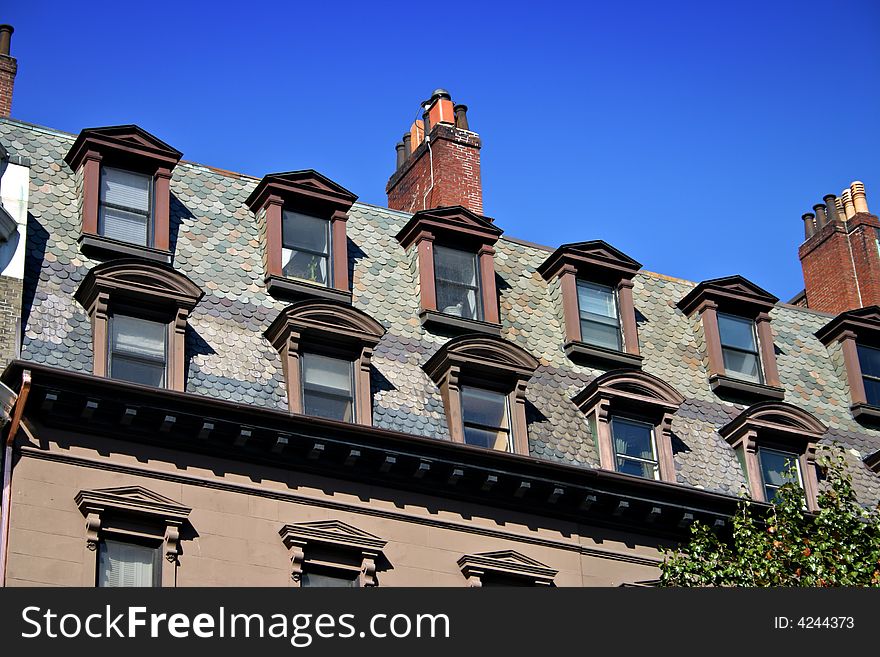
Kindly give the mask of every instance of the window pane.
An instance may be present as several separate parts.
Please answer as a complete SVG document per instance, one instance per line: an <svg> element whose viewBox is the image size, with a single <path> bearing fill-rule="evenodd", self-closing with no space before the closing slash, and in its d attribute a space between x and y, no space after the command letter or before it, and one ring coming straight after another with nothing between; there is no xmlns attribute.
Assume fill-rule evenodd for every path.
<svg viewBox="0 0 880 657"><path fill-rule="evenodd" d="M761 379L758 358L756 354L737 351L726 348L722 350L725 371L729 374L733 374L741 378L760 383Z"/></svg>
<svg viewBox="0 0 880 657"><path fill-rule="evenodd" d="M618 319L618 315L614 291L611 287L590 283L583 281L578 281L577 285L578 291L578 298L579 308L581 313L586 313L614 319L615 325Z"/></svg>
<svg viewBox="0 0 880 657"><path fill-rule="evenodd" d="M874 406L880 406L880 380L868 378L863 378L867 403Z"/></svg>
<svg viewBox="0 0 880 657"><path fill-rule="evenodd" d="M165 367L164 363L152 363L126 357L115 353L111 359L111 366L110 377L114 379L158 387L164 386Z"/></svg>
<svg viewBox="0 0 880 657"><path fill-rule="evenodd" d="M581 320L581 340L585 343L619 351L622 347L620 330L618 327L591 321Z"/></svg>
<svg viewBox="0 0 880 657"><path fill-rule="evenodd" d="M306 353L302 357L303 396L304 412L309 415L351 422L353 418L352 371L352 361Z"/></svg>
<svg viewBox="0 0 880 657"><path fill-rule="evenodd" d="M466 423L507 429L507 400L506 396L498 392L469 387L461 387L462 410L463 418Z"/></svg>
<svg viewBox="0 0 880 657"><path fill-rule="evenodd" d="M465 425L464 430L465 444L506 451L510 451L509 438L509 433L506 431L493 431Z"/></svg>
<svg viewBox="0 0 880 657"><path fill-rule="evenodd" d="M109 207L102 207L100 213L100 233L107 238L114 239L128 243L148 246L148 218L146 214L140 214Z"/></svg>
<svg viewBox="0 0 880 657"><path fill-rule="evenodd" d="M862 345L857 346L860 367L864 376L880 377L880 349L875 348Z"/></svg>
<svg viewBox="0 0 880 657"><path fill-rule="evenodd" d="M302 279L326 285L328 281L328 260L326 256L286 248L282 248L282 273L285 277Z"/></svg>
<svg viewBox="0 0 880 657"><path fill-rule="evenodd" d="M649 479L657 479L657 465L653 462L645 462L628 459L618 456L617 459L617 468L618 472L637 476Z"/></svg>
<svg viewBox="0 0 880 657"><path fill-rule="evenodd" d="M734 347L748 351L757 352L754 329L754 323L750 320L740 317L718 313L717 316L720 336L722 345L728 347Z"/></svg>
<svg viewBox="0 0 880 657"><path fill-rule="evenodd" d="M310 251L327 255L329 239L329 221L324 219L294 212L287 211L283 212L282 232L283 246L289 249Z"/></svg>
<svg viewBox="0 0 880 657"><path fill-rule="evenodd" d="M112 319L112 348L114 353L123 353L144 358L164 361L165 355L165 343L167 328L165 324L122 315L114 315Z"/></svg>
<svg viewBox="0 0 880 657"><path fill-rule="evenodd" d="M340 572L339 574L332 574L320 572L311 572L306 570L302 573L301 582L301 587L356 587L357 575Z"/></svg>
<svg viewBox="0 0 880 657"><path fill-rule="evenodd" d="M653 429L651 425L616 417L612 419L611 425L615 451L616 454L651 460L655 460L653 441Z"/></svg>
<svg viewBox="0 0 880 657"><path fill-rule="evenodd" d="M785 476L791 466L795 466L795 482L799 484L799 471L797 463L797 458L796 454L766 449L759 450L762 476L765 485L770 485L778 487L792 480Z"/></svg>
<svg viewBox="0 0 880 657"><path fill-rule="evenodd" d="M140 545L109 540L105 540L100 543L98 586L103 587L152 587L157 585L156 577L158 570L156 566L158 549Z"/></svg>
<svg viewBox="0 0 880 657"><path fill-rule="evenodd" d="M477 287L476 268L476 255L471 252L436 245L434 249L435 275L437 279L459 283L473 287Z"/></svg>
<svg viewBox="0 0 880 657"><path fill-rule="evenodd" d="M478 319L478 310L476 294L476 290L452 283L436 280L436 299L438 311L447 314L472 319Z"/></svg>
<svg viewBox="0 0 880 657"><path fill-rule="evenodd" d="M108 167L104 167L102 171L101 186L101 204L107 203L144 213L149 213L150 177L145 175Z"/></svg>

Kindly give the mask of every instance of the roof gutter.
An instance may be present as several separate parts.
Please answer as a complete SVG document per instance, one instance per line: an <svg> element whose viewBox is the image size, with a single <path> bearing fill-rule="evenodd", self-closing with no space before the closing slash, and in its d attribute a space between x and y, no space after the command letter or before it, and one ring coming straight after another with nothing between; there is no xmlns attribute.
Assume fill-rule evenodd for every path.
<svg viewBox="0 0 880 657"><path fill-rule="evenodd" d="M11 410L11 421L4 442L3 465L2 503L0 503L0 587L5 587L8 550L8 544L10 517L13 456L13 446L15 437L18 431L31 386L31 371L25 368L22 372L21 388L18 395L0 382L0 398L3 404L1 421L4 426L9 419Z"/></svg>

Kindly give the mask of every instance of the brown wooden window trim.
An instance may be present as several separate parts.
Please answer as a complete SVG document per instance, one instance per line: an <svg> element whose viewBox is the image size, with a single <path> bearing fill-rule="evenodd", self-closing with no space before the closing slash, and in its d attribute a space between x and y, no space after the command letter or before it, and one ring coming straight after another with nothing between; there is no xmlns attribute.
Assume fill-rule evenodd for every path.
<svg viewBox="0 0 880 657"><path fill-rule="evenodd" d="M719 433L738 453L744 466L751 497L756 501L769 502L765 497L758 453L762 449L779 449L798 455L807 508L812 511L818 510L818 481L815 464L817 443L828 428L811 414L793 405L776 401L765 401L754 404L743 411L732 421L720 429Z"/></svg>
<svg viewBox="0 0 880 657"><path fill-rule="evenodd" d="M386 559L383 553L386 542L380 538L338 520L286 524L278 531L289 553L291 568L290 587L300 587L304 569L313 566L356 573L357 587L371 587L378 586L377 571L384 569Z"/></svg>
<svg viewBox="0 0 880 657"><path fill-rule="evenodd" d="M267 292L278 298L292 300L311 298L322 298L347 303L351 302L347 237L346 227L350 208L357 199L356 195L312 169L265 175L245 202L257 218L263 245L263 260ZM286 209L330 221L330 241L328 285L285 277L283 272L282 259L282 240L283 213Z"/></svg>
<svg viewBox="0 0 880 657"><path fill-rule="evenodd" d="M287 393L290 411L299 414L303 414L302 397L301 366L300 360L303 353L312 351L349 359L354 363L354 389L355 423L370 426L372 422L372 405L370 375L372 352L385 332L384 326L362 311L337 301L325 300L306 300L294 304L281 311L264 334L281 356L287 387Z"/></svg>
<svg viewBox="0 0 880 657"><path fill-rule="evenodd" d="M616 367L639 368L642 362L633 299L633 278L641 268L641 264L602 240L589 241L562 245L543 262L538 271L547 282L558 279L562 297L565 333L564 348L566 355L574 361ZM622 343L622 350L615 350L583 342L577 284L579 280L611 287L616 293Z"/></svg>
<svg viewBox="0 0 880 657"><path fill-rule="evenodd" d="M483 587L486 576L499 576L516 580L521 580L524 584L532 586L553 586L558 571L540 562L513 550L502 550L490 552L463 555L457 562L467 582L468 587Z"/></svg>
<svg viewBox="0 0 880 657"><path fill-rule="evenodd" d="M815 333L816 337L827 347L833 343L839 343L842 352L851 402L851 411L855 419L873 425L880 424L880 407L868 403L858 352L858 345L880 348L880 308L876 305L842 313L837 316Z"/></svg>
<svg viewBox="0 0 880 657"><path fill-rule="evenodd" d="M431 329L454 333L480 332L500 336L499 304L494 265L495 245L503 231L494 225L492 219L476 214L460 205L417 212L398 233L396 238L403 248L416 247L419 272L420 306L419 318L424 326ZM434 257L435 244L471 252L476 254L482 312L482 319L473 319L444 314L437 309Z"/></svg>
<svg viewBox="0 0 880 657"><path fill-rule="evenodd" d="M743 277L737 275L704 281L700 283L677 304L679 308L688 318L698 312L703 328L707 350L709 382L712 389L719 396L751 401L758 400L781 400L785 396L779 377L769 312L774 308L779 299ZM762 371L763 383L751 382L731 375L725 371L718 321L719 312L741 317L754 322Z"/></svg>
<svg viewBox="0 0 880 657"><path fill-rule="evenodd" d="M659 378L641 371L632 369L611 371L596 378L573 398L574 403L588 418L599 452L600 467L613 471L617 469L611 425L612 418L617 416L644 422L654 427L654 437L660 481L676 482L671 436L673 416L684 401L684 397L670 385Z"/></svg>
<svg viewBox="0 0 880 657"><path fill-rule="evenodd" d="M131 256L168 263L172 260L170 237L170 181L174 169L182 157L182 153L135 125L122 125L82 130L64 160L81 179L81 234L79 240L83 252L89 255L106 256ZM145 245L133 244L103 236L99 232L100 183L102 167L106 166L148 175L152 181L149 243Z"/></svg>
<svg viewBox="0 0 880 657"><path fill-rule="evenodd" d="M164 264L132 259L121 259L103 263L90 270L75 293L75 299L88 311L92 326L93 373L98 376L109 376L108 363L108 346L110 318L116 310L121 309L128 315L161 322L167 324L165 388L179 391L185 391L185 336L189 315L204 293L199 287L183 274Z"/></svg>
<svg viewBox="0 0 880 657"><path fill-rule="evenodd" d="M528 432L525 408L527 383L539 365L537 360L521 348L497 336L476 334L467 334L452 339L437 351L422 367L439 388L444 402L450 438L453 442L465 444L461 394L462 384L506 394L513 450L514 454L529 455Z"/></svg>
<svg viewBox="0 0 880 657"><path fill-rule="evenodd" d="M78 508L85 518L85 542L82 555L83 572L81 586L96 587L100 541L106 538L125 540L137 539L155 541L162 551L160 585L164 587L176 587L176 571L179 565L181 527L187 522L191 509L138 485L114 488L80 491L75 499Z"/></svg>

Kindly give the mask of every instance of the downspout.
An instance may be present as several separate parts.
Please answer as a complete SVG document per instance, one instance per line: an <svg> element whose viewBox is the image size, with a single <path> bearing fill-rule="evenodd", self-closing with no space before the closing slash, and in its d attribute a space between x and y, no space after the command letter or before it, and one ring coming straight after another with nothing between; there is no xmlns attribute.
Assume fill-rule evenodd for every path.
<svg viewBox="0 0 880 657"><path fill-rule="evenodd" d="M31 371L26 369L22 373L22 382L19 394L11 403L12 416L4 444L3 475L2 502L0 506L0 587L5 587L7 561L11 500L13 449L14 440L18 430L31 386Z"/></svg>

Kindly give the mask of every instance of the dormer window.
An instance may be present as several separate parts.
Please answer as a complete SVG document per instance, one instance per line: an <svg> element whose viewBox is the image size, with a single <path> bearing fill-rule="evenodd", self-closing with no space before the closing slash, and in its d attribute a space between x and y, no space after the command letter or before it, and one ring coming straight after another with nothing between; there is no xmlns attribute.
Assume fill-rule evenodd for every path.
<svg viewBox="0 0 880 657"><path fill-rule="evenodd" d="M499 308L494 269L494 246L502 232L488 219L459 206L418 211L395 237L405 249L415 248L418 262L420 303L419 318L425 327L445 334L472 332L500 335Z"/></svg>
<svg viewBox="0 0 880 657"><path fill-rule="evenodd" d="M558 286L561 298L565 332L563 347L567 356L578 363L609 368L642 366L633 299L633 278L641 267L639 263L601 240L562 245L542 263L537 271L553 286Z"/></svg>
<svg viewBox="0 0 880 657"><path fill-rule="evenodd" d="M880 306L869 306L864 308L841 313L814 334L830 350L840 350L846 375L846 383L849 389L853 416L860 421L875 425L880 423Z"/></svg>
<svg viewBox="0 0 880 657"><path fill-rule="evenodd" d="M291 412L364 425L372 425L371 360L373 350L385 332L384 327L364 312L342 303L328 300L317 299L301 301L288 307L280 313L265 332L267 338L279 353L287 385L287 397Z"/></svg>
<svg viewBox="0 0 880 657"><path fill-rule="evenodd" d="M810 510L817 511L818 483L815 464L817 444L828 429L811 414L790 404L774 401L763 401L748 407L734 419L719 430L719 434L733 447L741 464L751 498L757 501L773 503L780 487L791 481L790 477L792 472L797 476L794 482L803 488L806 507Z"/></svg>
<svg viewBox="0 0 880 657"><path fill-rule="evenodd" d="M74 296L90 316L92 328L93 373L122 381L181 391L185 390L185 338L189 314L204 294L202 290L183 274L166 265L134 259L119 259L102 264L90 269Z"/></svg>
<svg viewBox="0 0 880 657"><path fill-rule="evenodd" d="M434 249L434 265L436 298L438 311L444 314L475 320L482 321L481 296L477 258L476 254L458 249L436 245Z"/></svg>
<svg viewBox="0 0 880 657"><path fill-rule="evenodd" d="M255 213L263 246L263 260L267 290L275 297L287 300L303 300L311 298L320 298L347 303L351 302L349 279L348 243L346 232L347 213L358 197L313 169L266 175L246 200L248 207Z"/></svg>
<svg viewBox="0 0 880 657"><path fill-rule="evenodd" d="M710 386L717 395L733 401L778 400L785 396L779 377L770 314L779 299L741 276L731 276L701 282L678 303L678 307L686 316L699 318L705 343L705 358Z"/></svg>
<svg viewBox="0 0 880 657"><path fill-rule="evenodd" d="M578 279L577 284L581 337L583 342L615 351L621 351L622 341L616 291L613 287L584 281Z"/></svg>
<svg viewBox="0 0 880 657"><path fill-rule="evenodd" d="M422 367L439 388L444 404L450 437L453 442L525 455L529 454L525 400L526 385L539 364L535 358L516 345L496 336L473 334L455 337L438 350Z"/></svg>
<svg viewBox="0 0 880 657"><path fill-rule="evenodd" d="M64 160L76 173L81 191L80 205L82 222L80 244L85 254L98 256L134 256L167 263L171 261L170 208L170 182L173 171L182 154L137 126L127 125L82 130Z"/></svg>
<svg viewBox="0 0 880 657"><path fill-rule="evenodd" d="M285 277L307 281L320 285L326 286L330 280L330 220L286 210L283 213L282 238L282 272Z"/></svg>
<svg viewBox="0 0 880 657"><path fill-rule="evenodd" d="M719 333L725 371L735 377L760 384L763 380L755 326L755 322L747 318L718 312L717 317Z"/></svg>

